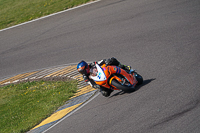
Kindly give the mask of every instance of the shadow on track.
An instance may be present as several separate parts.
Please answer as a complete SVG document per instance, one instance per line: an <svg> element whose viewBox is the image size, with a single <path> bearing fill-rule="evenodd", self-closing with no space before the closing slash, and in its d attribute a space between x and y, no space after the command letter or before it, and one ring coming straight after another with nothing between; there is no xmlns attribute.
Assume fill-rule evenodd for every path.
<svg viewBox="0 0 200 133"><path fill-rule="evenodd" d="M136 86L135 90L131 91L126 91L128 92L121 91L117 93L113 94L115 95L110 96L110 98L118 95L122 95L126 93L132 93L138 90L142 87L146 85L155 80L157 79L155 78L151 79L144 80L142 84L137 86Z"/></svg>

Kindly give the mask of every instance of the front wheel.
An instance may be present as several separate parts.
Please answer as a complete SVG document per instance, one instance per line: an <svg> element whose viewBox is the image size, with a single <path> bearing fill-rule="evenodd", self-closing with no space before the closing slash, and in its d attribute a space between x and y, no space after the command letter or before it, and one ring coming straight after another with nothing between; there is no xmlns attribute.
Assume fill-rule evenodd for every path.
<svg viewBox="0 0 200 133"><path fill-rule="evenodd" d="M114 78L111 82L111 85L116 87L116 88L121 90L124 91L134 91L135 89L131 87L129 87L125 85L123 85L120 83L115 79Z"/></svg>
<svg viewBox="0 0 200 133"><path fill-rule="evenodd" d="M141 85L143 82L143 77L141 75L137 74L135 74L136 80L138 81L137 85Z"/></svg>

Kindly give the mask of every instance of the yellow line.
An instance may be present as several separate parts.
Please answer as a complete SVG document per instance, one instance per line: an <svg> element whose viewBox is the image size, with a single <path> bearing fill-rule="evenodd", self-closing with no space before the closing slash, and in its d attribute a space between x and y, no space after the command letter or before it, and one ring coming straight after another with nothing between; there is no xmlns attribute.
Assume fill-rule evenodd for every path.
<svg viewBox="0 0 200 133"><path fill-rule="evenodd" d="M71 99L77 97L83 94L85 94L92 91L97 90L95 89L88 85L88 86L85 87L77 91L79 92L75 93L75 95L69 99Z"/></svg>
<svg viewBox="0 0 200 133"><path fill-rule="evenodd" d="M25 78L36 73L36 72L40 72L38 71L33 72L25 73L22 77L21 75L21 79Z"/></svg>
<svg viewBox="0 0 200 133"><path fill-rule="evenodd" d="M80 81L83 81L83 76L80 74L73 77Z"/></svg>
<svg viewBox="0 0 200 133"><path fill-rule="evenodd" d="M67 66L69 67L65 67L65 68L52 73L44 77L50 77L55 75L61 71L65 69L67 69L72 66Z"/></svg>
<svg viewBox="0 0 200 133"><path fill-rule="evenodd" d="M22 79L27 77L40 71L34 71L36 72L32 72L21 74L19 74L15 76L5 80L1 81L0 84L4 84L4 83L8 82L12 83L13 81Z"/></svg>
<svg viewBox="0 0 200 133"><path fill-rule="evenodd" d="M76 71L75 67L76 69L76 65L74 66L73 66L69 69L67 71L65 70L59 73L59 75L64 75L73 71Z"/></svg>
<svg viewBox="0 0 200 133"><path fill-rule="evenodd" d="M32 129L31 130L35 129L36 128L37 128L49 123L60 119L69 113L82 104L83 103L79 103L79 104L72 106L57 112L53 114L49 117L43 121L38 125Z"/></svg>
<svg viewBox="0 0 200 133"><path fill-rule="evenodd" d="M83 76L80 74L77 75L73 77L75 78L79 78Z"/></svg>
<svg viewBox="0 0 200 133"><path fill-rule="evenodd" d="M1 81L0 84L3 84L12 80L15 78L19 77L21 74L17 75L8 79Z"/></svg>
<svg viewBox="0 0 200 133"><path fill-rule="evenodd" d="M76 80L83 81L83 77L78 77L80 78L76 78L78 79Z"/></svg>
<svg viewBox="0 0 200 133"><path fill-rule="evenodd" d="M76 66L69 66L67 67L66 67L58 71L52 73L44 77L46 77L57 76L64 72L68 73L71 72L71 68L72 69Z"/></svg>

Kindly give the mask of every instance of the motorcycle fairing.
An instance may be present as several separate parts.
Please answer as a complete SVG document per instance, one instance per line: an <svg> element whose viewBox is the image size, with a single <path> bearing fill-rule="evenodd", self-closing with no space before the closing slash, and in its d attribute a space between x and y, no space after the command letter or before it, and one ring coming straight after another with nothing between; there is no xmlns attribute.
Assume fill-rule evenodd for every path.
<svg viewBox="0 0 200 133"><path fill-rule="evenodd" d="M103 81L107 80L106 76L104 72L101 67L97 64L96 65L97 71L98 71L96 76L91 76L91 78L95 81Z"/></svg>

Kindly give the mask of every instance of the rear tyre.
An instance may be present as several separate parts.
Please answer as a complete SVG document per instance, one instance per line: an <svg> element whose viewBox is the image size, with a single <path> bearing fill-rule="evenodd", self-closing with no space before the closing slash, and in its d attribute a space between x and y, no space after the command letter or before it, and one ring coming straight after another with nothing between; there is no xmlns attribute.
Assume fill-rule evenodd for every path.
<svg viewBox="0 0 200 133"><path fill-rule="evenodd" d="M123 85L120 83L115 79L114 78L111 82L111 85L115 86L116 88L121 90L124 91L133 91L136 89Z"/></svg>

